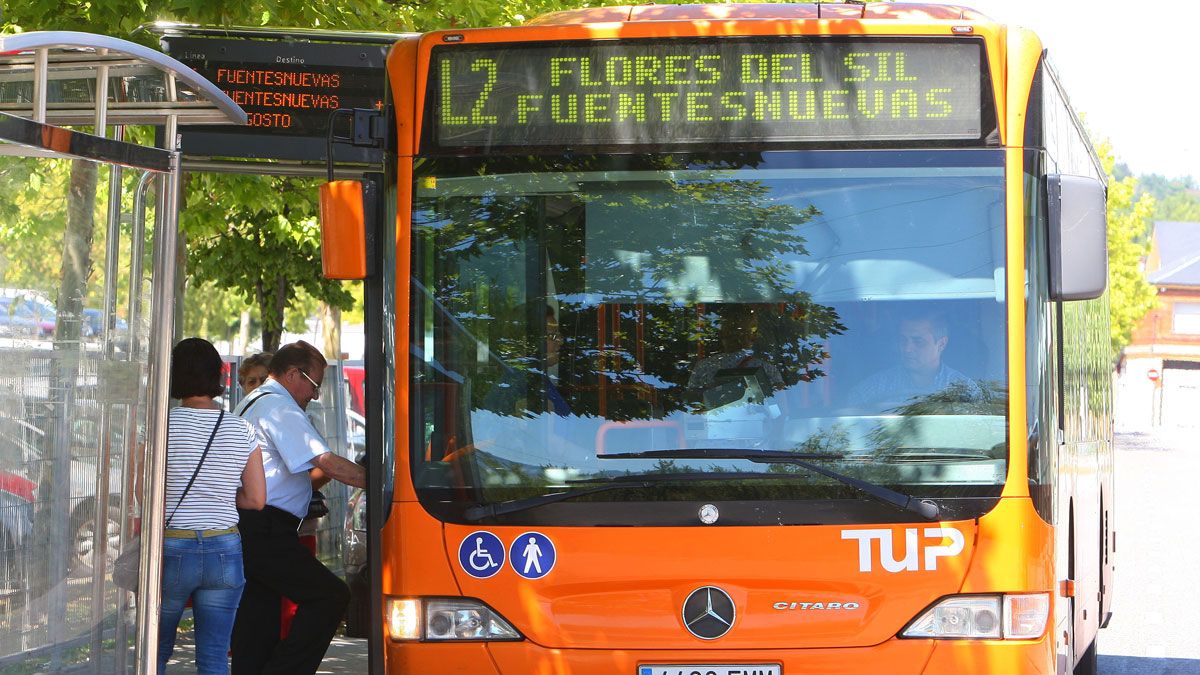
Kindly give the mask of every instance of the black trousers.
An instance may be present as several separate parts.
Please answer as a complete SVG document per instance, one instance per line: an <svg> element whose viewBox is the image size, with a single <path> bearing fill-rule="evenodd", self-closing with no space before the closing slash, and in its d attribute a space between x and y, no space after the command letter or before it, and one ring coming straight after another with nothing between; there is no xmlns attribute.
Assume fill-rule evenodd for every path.
<svg viewBox="0 0 1200 675"><path fill-rule="evenodd" d="M236 617L232 639L232 675L252 675L269 674L292 675L316 672L342 619L350 597L348 586L317 560L300 542L297 534L298 518L282 510L268 506L262 511L239 511L246 584ZM286 597L298 605L287 639L280 640L280 597Z"/></svg>

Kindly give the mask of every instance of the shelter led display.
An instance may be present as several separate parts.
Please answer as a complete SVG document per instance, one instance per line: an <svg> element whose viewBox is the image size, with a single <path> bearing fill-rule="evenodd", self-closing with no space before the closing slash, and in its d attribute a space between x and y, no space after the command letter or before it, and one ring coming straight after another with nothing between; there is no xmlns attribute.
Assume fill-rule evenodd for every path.
<svg viewBox="0 0 1200 675"><path fill-rule="evenodd" d="M274 40L241 40L171 37L163 40L168 52L216 85L248 114L245 128L215 127L193 127L184 133L184 152L191 155L310 160L324 160L326 136L332 112L340 108L382 108L386 84L384 65L387 48L379 45L320 43ZM339 159L368 160L366 149L338 147Z"/></svg>

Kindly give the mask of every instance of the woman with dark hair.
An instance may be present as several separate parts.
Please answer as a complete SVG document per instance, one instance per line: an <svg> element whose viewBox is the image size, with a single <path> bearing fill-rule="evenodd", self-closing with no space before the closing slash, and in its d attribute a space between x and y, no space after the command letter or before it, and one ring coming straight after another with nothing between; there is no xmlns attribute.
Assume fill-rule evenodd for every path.
<svg viewBox="0 0 1200 675"><path fill-rule="evenodd" d="M266 493L262 454L254 429L247 421L225 412L214 399L224 393L222 382L223 361L214 346L201 338L185 338L172 351L170 394L181 403L169 413L166 483L167 519L163 538L162 599L159 633L158 672L163 674L173 651L178 624L189 596L193 601L197 670L203 674L228 674L228 652L234 620L245 583L237 508L259 510L265 505Z"/></svg>

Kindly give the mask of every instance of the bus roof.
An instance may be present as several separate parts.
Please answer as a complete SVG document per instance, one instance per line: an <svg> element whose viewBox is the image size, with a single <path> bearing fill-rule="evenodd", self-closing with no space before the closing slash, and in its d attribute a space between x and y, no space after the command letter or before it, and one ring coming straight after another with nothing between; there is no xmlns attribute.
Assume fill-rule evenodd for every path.
<svg viewBox="0 0 1200 675"><path fill-rule="evenodd" d="M585 8L548 13L528 21L525 25L552 25L641 21L709 20L734 19L871 19L989 21L988 17L972 9L955 5L880 3L759 3L683 4L679 5L651 4Z"/></svg>

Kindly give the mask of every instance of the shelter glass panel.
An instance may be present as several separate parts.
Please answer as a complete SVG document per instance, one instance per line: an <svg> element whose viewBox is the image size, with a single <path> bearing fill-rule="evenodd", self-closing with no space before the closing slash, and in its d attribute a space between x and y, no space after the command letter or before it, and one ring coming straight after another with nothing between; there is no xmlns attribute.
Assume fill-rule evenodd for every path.
<svg viewBox="0 0 1200 675"><path fill-rule="evenodd" d="M110 224L106 204L112 167L87 161L0 156L0 672L129 672L133 668L137 605L135 595L116 586L111 579L114 558L140 528L146 426L151 254L152 232L139 217L125 215ZM124 212L129 212L140 173L127 170L121 173Z"/></svg>

